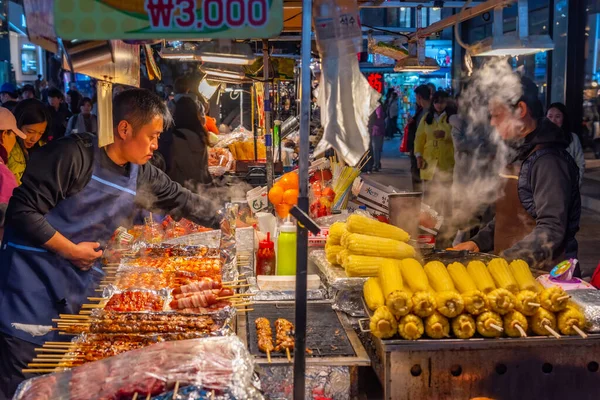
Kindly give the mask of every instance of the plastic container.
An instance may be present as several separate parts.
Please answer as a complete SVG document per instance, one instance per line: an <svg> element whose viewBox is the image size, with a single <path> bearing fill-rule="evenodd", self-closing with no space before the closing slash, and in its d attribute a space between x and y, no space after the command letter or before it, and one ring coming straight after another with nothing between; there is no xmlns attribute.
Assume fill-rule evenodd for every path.
<svg viewBox="0 0 600 400"><path fill-rule="evenodd" d="M256 275L275 275L276 269L276 259L275 255L274 242L270 240L270 234L271 233L267 232L267 238L259 242L259 247L256 253Z"/></svg>
<svg viewBox="0 0 600 400"><path fill-rule="evenodd" d="M277 275L296 275L296 250L297 236L296 225L290 221L288 221L281 226L277 246Z"/></svg>

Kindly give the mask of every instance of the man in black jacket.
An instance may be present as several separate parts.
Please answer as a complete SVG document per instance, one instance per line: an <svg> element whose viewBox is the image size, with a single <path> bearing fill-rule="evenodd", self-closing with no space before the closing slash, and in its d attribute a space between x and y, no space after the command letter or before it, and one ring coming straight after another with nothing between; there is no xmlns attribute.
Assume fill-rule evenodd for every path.
<svg viewBox="0 0 600 400"><path fill-rule="evenodd" d="M490 101L491 123L511 150L513 155L501 176L505 183L504 192L496 203L496 217L470 241L458 245L455 249L487 252L492 251L509 259L523 259L529 262L530 266L547 270L565 258L565 253L576 254L577 246L575 235L579 229L581 209L577 166L565 149L567 145L563 132L547 119L542 119L543 109L538 97L538 87L529 79L521 77L522 96L516 104L504 104L498 101Z"/></svg>

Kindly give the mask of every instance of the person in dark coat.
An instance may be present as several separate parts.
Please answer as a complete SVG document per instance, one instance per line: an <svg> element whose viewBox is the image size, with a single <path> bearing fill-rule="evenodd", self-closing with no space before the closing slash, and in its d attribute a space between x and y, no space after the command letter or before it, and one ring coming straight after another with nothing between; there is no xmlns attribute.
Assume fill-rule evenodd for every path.
<svg viewBox="0 0 600 400"><path fill-rule="evenodd" d="M410 154L411 164L411 173L413 184L413 190L420 190L421 181L420 176L420 172L418 168L417 161L414 150L414 145L417 129L422 119L427 113L431 105L431 98L432 94L428 85L420 85L415 89L416 101L416 110L415 115L410 118L408 125L408 137L407 141Z"/></svg>
<svg viewBox="0 0 600 400"><path fill-rule="evenodd" d="M51 116L51 126L48 136L41 139L45 142L63 137L66 131L68 120L72 115L64 101L64 95L59 89L51 88L48 92L48 102L49 104L48 109Z"/></svg>
<svg viewBox="0 0 600 400"><path fill-rule="evenodd" d="M174 181L194 191L198 191L198 185L212 184L212 178L208 169L208 134L204 127L204 117L201 107L191 97L183 96L175 104L174 122L175 128L161 135L160 146L160 151L164 157L166 164L166 174Z"/></svg>
<svg viewBox="0 0 600 400"><path fill-rule="evenodd" d="M512 151L513 156L500 176L504 181L503 195L496 201L496 217L470 241L459 244L454 249L478 252L493 252L508 259L524 259L533 268L549 270L569 254L577 254L577 243L575 236L579 229L581 210L581 200L578 181L579 172L574 160L566 150L568 144L564 132L548 119L543 118L543 109L538 97L538 88L529 78L521 77L522 96L514 105L492 100L489 105L492 126L496 128L500 136Z"/></svg>

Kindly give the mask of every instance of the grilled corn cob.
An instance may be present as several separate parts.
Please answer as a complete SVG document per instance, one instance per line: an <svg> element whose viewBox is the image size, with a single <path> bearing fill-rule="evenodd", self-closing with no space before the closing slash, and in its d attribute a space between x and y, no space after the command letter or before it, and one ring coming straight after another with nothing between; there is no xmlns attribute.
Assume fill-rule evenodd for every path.
<svg viewBox="0 0 600 400"><path fill-rule="evenodd" d="M435 296L432 291L421 291L419 292L415 292L412 297L413 307L413 313L418 316L422 318L427 317L431 315L435 312L437 306Z"/></svg>
<svg viewBox="0 0 600 400"><path fill-rule="evenodd" d="M337 264L337 255L338 255L340 251L344 250L343 246L337 245L329 245L329 244L325 246L325 251L326 257L328 262L332 264Z"/></svg>
<svg viewBox="0 0 600 400"><path fill-rule="evenodd" d="M484 263L480 261L473 261L468 264L467 269L469 274L475 283L478 289L485 294L487 294L496 288L493 279Z"/></svg>
<svg viewBox="0 0 600 400"><path fill-rule="evenodd" d="M570 297L561 287L550 287L543 290L540 294L540 302L541 306L549 311L555 312L559 312L563 310L567 307L568 301Z"/></svg>
<svg viewBox="0 0 600 400"><path fill-rule="evenodd" d="M336 258L337 264L343 266L346 264L348 256L350 255L349 251L344 248L344 249L337 253Z"/></svg>
<svg viewBox="0 0 600 400"><path fill-rule="evenodd" d="M365 283L363 287L363 292L366 304L369 309L374 311L385 304L385 302L381 286L378 278L370 277Z"/></svg>
<svg viewBox="0 0 600 400"><path fill-rule="evenodd" d="M485 337L499 337L502 335L503 329L502 327L503 323L501 316L494 312L488 311L478 316L476 324L477 326L477 332L481 335Z"/></svg>
<svg viewBox="0 0 600 400"><path fill-rule="evenodd" d="M385 305L377 309L371 318L369 326L372 334L379 338L389 338L395 335L397 331L398 327L397 321Z"/></svg>
<svg viewBox="0 0 600 400"><path fill-rule="evenodd" d="M462 339L466 339L471 338L475 334L476 330L476 324L473 318L469 315L465 314L461 314L452 320L452 329L453 333L457 338Z"/></svg>
<svg viewBox="0 0 600 400"><path fill-rule="evenodd" d="M479 315L487 309L488 305L488 301L486 295L482 292L478 290L475 290L466 292L461 295L463 299L464 303L464 307L467 312L475 316Z"/></svg>
<svg viewBox="0 0 600 400"><path fill-rule="evenodd" d="M547 336L552 333L546 328L548 327L553 330L556 330L557 326L557 321L555 315L545 309L540 307L530 319L529 322L531 329L536 335Z"/></svg>
<svg viewBox="0 0 600 400"><path fill-rule="evenodd" d="M501 315L504 315L511 311L515 308L516 298L512 293L505 289L499 288L491 292L487 295L489 306L492 311Z"/></svg>
<svg viewBox="0 0 600 400"><path fill-rule="evenodd" d="M340 244L345 247L347 248L348 243L348 239L351 233L345 228L344 227L340 240Z"/></svg>
<svg viewBox="0 0 600 400"><path fill-rule="evenodd" d="M509 269L508 264L505 259L497 258L489 262L488 269L495 283L498 288L503 288L509 291L514 294L517 294L519 290L519 287L515 279L512 275Z"/></svg>
<svg viewBox="0 0 600 400"><path fill-rule="evenodd" d="M398 327L398 332L401 337L408 340L417 340L423 335L424 331L424 326L422 320L418 317L412 314L409 314L402 317L399 322Z"/></svg>
<svg viewBox="0 0 600 400"><path fill-rule="evenodd" d="M523 290L517 294L515 306L516 310L523 314L527 316L531 316L535 314L536 310L540 307L539 298L538 294L532 291L528 290Z"/></svg>
<svg viewBox="0 0 600 400"><path fill-rule="evenodd" d="M428 263L424 267L424 269L428 279L428 281L432 288L437 292L454 291L456 290L453 283L451 278L444 264L438 261L433 261Z"/></svg>
<svg viewBox="0 0 600 400"><path fill-rule="evenodd" d="M421 292L429 290L429 286L427 276L423 268L420 263L416 260L412 258L408 258L401 261L401 273L404 281L406 285L414 292Z"/></svg>
<svg viewBox="0 0 600 400"><path fill-rule="evenodd" d="M457 315L461 314L464 309L464 302L461 296L458 292L454 291L444 291L436 293L436 297L437 311L444 316L450 318L456 317Z"/></svg>
<svg viewBox="0 0 600 400"><path fill-rule="evenodd" d="M503 317L504 326L504 330L508 337L522 337L526 336L525 332L527 331L528 327L528 322L526 317L521 313L517 311L511 311Z"/></svg>
<svg viewBox="0 0 600 400"><path fill-rule="evenodd" d="M409 313L412 308L412 294L404 290L399 265L400 267L400 261L388 259L382 263L379 270L379 281L381 282L383 294L385 300L385 304L393 315L398 318Z"/></svg>
<svg viewBox="0 0 600 400"><path fill-rule="evenodd" d="M516 281L521 291L526 290L536 292L537 290L536 280L534 278L528 265L525 261L521 260L514 260L509 264L509 269Z"/></svg>
<svg viewBox="0 0 600 400"><path fill-rule="evenodd" d="M567 308L559 313L557 319L558 327L561 333L565 335L573 335L582 334L576 330L577 327L582 333L585 326L585 316L578 308L573 305L568 305Z"/></svg>
<svg viewBox="0 0 600 400"><path fill-rule="evenodd" d="M342 222L335 222L330 226L329 230L329 234L327 240L327 244L336 245L341 245L341 239L343 234L346 230L346 224Z"/></svg>
<svg viewBox="0 0 600 400"><path fill-rule="evenodd" d="M359 254L369 256L384 257L398 259L402 259L416 256L415 255L415 249L407 243L391 239L377 237L354 233L348 235L345 246L348 250L354 254Z"/></svg>
<svg viewBox="0 0 600 400"><path fill-rule="evenodd" d="M473 291L477 290L477 286L473 280L469 275L465 266L461 263L456 262L448 265L447 270L452 280L455 287L461 294L469 291Z"/></svg>
<svg viewBox="0 0 600 400"><path fill-rule="evenodd" d="M384 223L371 218L356 214L349 216L346 223L346 227L349 232L384 238L387 238L399 241L406 242L410 239L410 235L402 229L390 224Z"/></svg>
<svg viewBox="0 0 600 400"><path fill-rule="evenodd" d="M425 324L425 332L430 338L435 339L441 339L449 336L450 325L448 319L436 311L434 314L426 318L424 322Z"/></svg>
<svg viewBox="0 0 600 400"><path fill-rule="evenodd" d="M378 276L380 266L389 261L395 261L379 257L363 256L349 253L345 253L339 257L346 257L342 264L345 269L346 273L349 277L374 277Z"/></svg>

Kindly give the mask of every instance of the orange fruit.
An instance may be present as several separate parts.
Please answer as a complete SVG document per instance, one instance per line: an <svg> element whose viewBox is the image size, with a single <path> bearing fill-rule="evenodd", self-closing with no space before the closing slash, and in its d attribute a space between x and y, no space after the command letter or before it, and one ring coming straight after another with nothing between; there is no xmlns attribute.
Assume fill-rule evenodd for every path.
<svg viewBox="0 0 600 400"><path fill-rule="evenodd" d="M281 186L277 185L271 188L268 194L269 201L274 205L277 205L282 203L283 202L284 194L284 190Z"/></svg>
<svg viewBox="0 0 600 400"><path fill-rule="evenodd" d="M285 218L289 215L289 211L293 207L289 205L284 203L282 203L280 204L275 205L275 209L277 214L280 218Z"/></svg>
<svg viewBox="0 0 600 400"><path fill-rule="evenodd" d="M283 202L286 204L291 205L295 205L298 203L298 199L299 193L297 189L289 189L284 192L283 197Z"/></svg>
<svg viewBox="0 0 600 400"><path fill-rule="evenodd" d="M289 172L291 173L284 174L281 179L278 183L281 186L286 190L294 189L298 190L299 184L298 175L294 172Z"/></svg>

